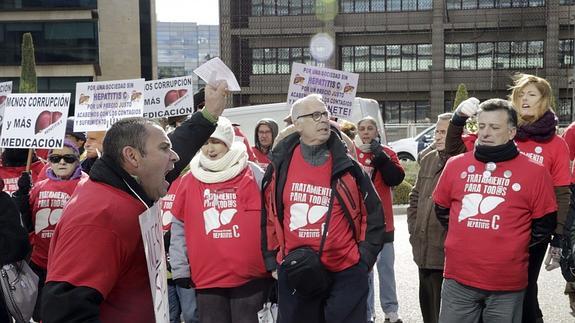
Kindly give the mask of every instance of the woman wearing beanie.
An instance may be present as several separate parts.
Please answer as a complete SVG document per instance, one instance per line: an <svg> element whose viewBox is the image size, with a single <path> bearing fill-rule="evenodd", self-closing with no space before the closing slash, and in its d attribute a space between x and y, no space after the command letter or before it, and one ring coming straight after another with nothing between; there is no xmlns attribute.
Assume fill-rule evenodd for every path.
<svg viewBox="0 0 575 323"><path fill-rule="evenodd" d="M258 323L257 313L262 307L273 281L265 269L260 249L260 218L261 208L260 185L263 172L256 164L249 162L245 147L242 143L234 141L234 130L230 120L220 117L215 131L196 156L192 159L190 173L184 176L177 192L172 210L174 217L172 225L172 243L186 243L191 273L190 287L195 286L200 319L201 323L251 322ZM185 241L178 240L183 230ZM173 262L178 262L182 259L173 259L175 255L171 255Z"/></svg>
<svg viewBox="0 0 575 323"><path fill-rule="evenodd" d="M74 144L66 139L63 148L49 151L48 158L49 167L45 170L47 178L35 184L28 195L23 194L20 206L24 223L32 223L32 250L30 266L39 278L38 298L33 317L35 321L40 321L40 306L41 294L46 278L49 248L51 239L64 207L78 184L88 178L87 174L82 173L79 161L79 152Z"/></svg>

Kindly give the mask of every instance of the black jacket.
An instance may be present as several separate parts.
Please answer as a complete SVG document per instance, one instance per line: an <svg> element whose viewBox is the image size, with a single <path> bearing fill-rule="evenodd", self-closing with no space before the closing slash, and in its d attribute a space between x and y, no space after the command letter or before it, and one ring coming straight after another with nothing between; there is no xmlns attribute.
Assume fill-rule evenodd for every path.
<svg viewBox="0 0 575 323"><path fill-rule="evenodd" d="M0 191L0 266L24 259L30 251L30 245L27 232L21 223L20 214L16 205L10 196L6 192Z"/></svg>
<svg viewBox="0 0 575 323"><path fill-rule="evenodd" d="M62 322L99 322L99 306L104 300L102 295L96 290L89 287L75 286L67 282L48 282L43 289L42 298L42 319L43 323ZM173 150L179 155L180 159L173 170L166 175L166 180L170 183L176 179L192 158L214 131L216 126L203 117L201 112L197 112L188 120L168 136L172 142ZM120 189L137 198L135 194L127 187L127 182L149 207L156 203L146 195L140 185L126 172L118 165L110 161L105 155L94 163L90 173L91 180L102 182Z"/></svg>
<svg viewBox="0 0 575 323"><path fill-rule="evenodd" d="M375 263L377 256L382 248L384 243L393 241L393 236L385 230L385 221L381 202L370 179L357 162L347 155L347 148L333 131L327 143L328 148L332 156L333 163L332 172L332 183L338 183L333 190L334 195L341 198L340 204L347 215L351 211L348 206L355 203L356 208L364 207L365 214L362 215L361 223L355 223L352 227L359 245L360 260L370 267ZM283 222L283 192L287 177L287 173L295 147L299 144L299 134L295 133L286 137L273 149L272 162L267 169L262 182L262 217L261 222L262 252L266 268L269 272L277 268L276 255L284 240L271 241L267 237L277 237L275 221ZM348 189L358 190L362 199L360 207L345 191L344 186ZM345 182L354 181L355 187L346 187ZM362 224L365 228L365 234L359 234Z"/></svg>

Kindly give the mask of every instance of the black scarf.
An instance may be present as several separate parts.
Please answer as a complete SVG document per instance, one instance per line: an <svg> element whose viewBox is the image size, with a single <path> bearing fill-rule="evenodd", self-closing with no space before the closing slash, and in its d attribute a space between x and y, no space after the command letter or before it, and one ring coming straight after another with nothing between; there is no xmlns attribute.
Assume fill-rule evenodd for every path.
<svg viewBox="0 0 575 323"><path fill-rule="evenodd" d="M515 137L516 140L523 141L532 140L538 142L544 142L548 141L555 135L556 131L556 127L558 122L556 117L554 113L549 110L542 115L539 119L532 123L523 125L518 127L516 136Z"/></svg>
<svg viewBox="0 0 575 323"><path fill-rule="evenodd" d="M495 146L476 145L474 152L475 158L481 162L485 163L490 162L501 162L509 160L515 158L519 153L519 152L513 140L509 140L506 144Z"/></svg>

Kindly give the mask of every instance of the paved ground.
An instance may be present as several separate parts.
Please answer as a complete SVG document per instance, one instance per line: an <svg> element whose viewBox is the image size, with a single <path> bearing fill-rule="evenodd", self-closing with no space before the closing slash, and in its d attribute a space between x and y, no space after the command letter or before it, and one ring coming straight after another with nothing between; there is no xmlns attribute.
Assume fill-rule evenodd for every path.
<svg viewBox="0 0 575 323"><path fill-rule="evenodd" d="M408 235L406 219L406 215L395 215L395 247L396 261L395 265L396 275L396 282L400 309L399 312L401 317L405 323L413 323L422 322L418 299L418 280L417 267L412 259L411 247L408 240ZM543 269L539 281L539 298L546 323L571 323L575 322L575 317L571 316L569 308L567 296L563 294L563 289L565 284L559 269L549 272ZM375 288L376 292L376 309L377 317L376 322L383 323L383 314L378 302L378 288ZM399 211L395 214L402 214Z"/></svg>

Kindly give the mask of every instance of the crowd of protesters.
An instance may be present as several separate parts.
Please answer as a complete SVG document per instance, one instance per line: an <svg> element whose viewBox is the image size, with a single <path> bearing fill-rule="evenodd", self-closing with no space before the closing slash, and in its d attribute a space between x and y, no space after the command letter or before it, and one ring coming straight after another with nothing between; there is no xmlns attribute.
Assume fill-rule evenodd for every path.
<svg viewBox="0 0 575 323"><path fill-rule="evenodd" d="M48 150L45 159L22 149L4 149L0 166L0 256L1 266L26 258L39 279L39 294L33 317L38 322L155 322L154 310L138 216L160 202L168 271L169 316L171 322L233 323L258 322L258 312L270 301L277 303L280 323L375 323L374 288L378 289L385 322L401 323L394 269L394 219L391 190L404 180L405 173L396 153L382 142L377 120L367 116L356 123L334 119L320 95L311 94L294 102L285 121L287 126L282 132L274 119L262 118L255 127L252 147L240 126L221 116L227 101L227 83L221 82L195 94L193 115L169 119L163 124L142 118L118 120L107 132L74 133L69 119L63 148ZM569 127L562 138L557 133L557 119L551 107L552 88L544 78L523 74L517 76L508 99L464 100L453 112L438 115L433 144L419 153L417 180L408 198L407 221L414 261L419 271L419 301L423 322L543 322L544 314L539 307L537 281L542 267L549 271L561 267L571 308L575 311L575 209L571 163L575 155L575 126ZM12 321L4 300L0 300L0 323ZM468 122L477 123L477 133L466 132ZM374 269L378 275L379 286L374 286Z"/></svg>

